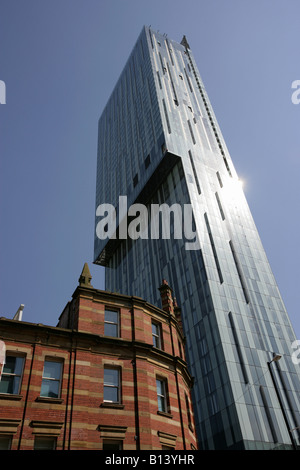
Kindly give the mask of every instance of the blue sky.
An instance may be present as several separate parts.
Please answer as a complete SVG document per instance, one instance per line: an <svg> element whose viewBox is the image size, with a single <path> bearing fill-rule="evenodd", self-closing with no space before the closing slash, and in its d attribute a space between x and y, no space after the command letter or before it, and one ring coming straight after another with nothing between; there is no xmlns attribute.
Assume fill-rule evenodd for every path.
<svg viewBox="0 0 300 470"><path fill-rule="evenodd" d="M84 262L89 262L94 287L104 289L103 268L93 265L93 246L98 119L144 24L149 25L179 42L186 34L237 171L245 183L245 193L298 339L300 335L299 238L300 106L292 103L292 81L300 79L299 54L299 32L300 0L153 0L149 1L139 0L0 0L0 79L6 83L6 104L0 107L0 315L11 319L21 303L25 304L23 321L55 325L60 314L76 287Z"/></svg>

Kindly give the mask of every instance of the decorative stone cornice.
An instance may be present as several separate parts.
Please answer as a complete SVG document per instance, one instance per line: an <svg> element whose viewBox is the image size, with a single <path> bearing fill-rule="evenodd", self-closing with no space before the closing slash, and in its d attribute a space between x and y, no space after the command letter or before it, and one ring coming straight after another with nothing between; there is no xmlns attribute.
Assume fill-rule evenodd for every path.
<svg viewBox="0 0 300 470"><path fill-rule="evenodd" d="M175 447L177 438L177 436L172 434L161 431L158 431L157 433L161 444L164 445L170 446L171 447Z"/></svg>
<svg viewBox="0 0 300 470"><path fill-rule="evenodd" d="M49 421L44 421L34 420L30 422L30 427L34 428L33 429L33 434L43 434L59 436L61 429L63 425L63 422Z"/></svg>
<svg viewBox="0 0 300 470"><path fill-rule="evenodd" d="M15 434L20 423L21 423L21 419L7 419L1 418L0 421L0 434L6 433L7 434Z"/></svg>
<svg viewBox="0 0 300 470"><path fill-rule="evenodd" d="M99 424L97 429L100 433L100 437L103 438L121 439L125 439L125 435L127 430L127 426L121 426L105 425Z"/></svg>

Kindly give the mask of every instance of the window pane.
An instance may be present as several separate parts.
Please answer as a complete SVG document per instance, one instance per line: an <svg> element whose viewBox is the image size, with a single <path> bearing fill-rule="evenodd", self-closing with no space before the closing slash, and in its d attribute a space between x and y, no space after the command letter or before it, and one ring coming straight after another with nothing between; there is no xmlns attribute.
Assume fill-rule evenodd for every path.
<svg viewBox="0 0 300 470"><path fill-rule="evenodd" d="M105 441L104 439L103 444L103 450L122 450L122 442L120 441Z"/></svg>
<svg viewBox="0 0 300 470"><path fill-rule="evenodd" d="M119 384L119 373L118 369L109 369L105 368L104 371L104 384L107 385L111 385L118 386Z"/></svg>
<svg viewBox="0 0 300 470"><path fill-rule="evenodd" d="M164 412L168 411L166 409L166 402L165 397L162 397L158 396L158 410Z"/></svg>
<svg viewBox="0 0 300 470"><path fill-rule="evenodd" d="M117 369L113 369L105 368L104 371L104 401L114 402L118 403L120 399L119 386L119 370Z"/></svg>
<svg viewBox="0 0 300 470"><path fill-rule="evenodd" d="M0 436L0 450L10 450L11 446L11 442L12 438L9 436Z"/></svg>
<svg viewBox="0 0 300 470"><path fill-rule="evenodd" d="M15 374L20 376L22 374L23 370L24 357L15 357L16 361L15 362Z"/></svg>
<svg viewBox="0 0 300 470"><path fill-rule="evenodd" d="M3 373L13 374L20 375L22 374L23 363L24 359L23 357L9 356L6 357L6 362L3 368Z"/></svg>
<svg viewBox="0 0 300 470"><path fill-rule="evenodd" d="M45 361L43 375L44 378L50 378L54 379L59 380L61 375L61 362Z"/></svg>
<svg viewBox="0 0 300 470"><path fill-rule="evenodd" d="M104 332L105 336L109 336L116 337L118 336L118 325L111 324L107 323L105 323Z"/></svg>
<svg viewBox="0 0 300 470"><path fill-rule="evenodd" d="M11 355L6 355L6 362L3 368L3 372L2 377L0 383L0 393L18 394L20 385L21 377L23 369L24 357L19 357Z"/></svg>
<svg viewBox="0 0 300 470"><path fill-rule="evenodd" d="M46 379L43 379L42 383L41 392L41 396L46 397L58 398L59 396L59 392L60 382Z"/></svg>
<svg viewBox="0 0 300 470"><path fill-rule="evenodd" d="M105 321L111 322L114 323L118 323L118 313L117 311L113 311L105 310Z"/></svg>
<svg viewBox="0 0 300 470"><path fill-rule="evenodd" d="M152 334L157 335L158 335L158 325L157 325L153 323L152 324Z"/></svg>
<svg viewBox="0 0 300 470"><path fill-rule="evenodd" d="M165 412L167 411L166 406L166 389L165 382L162 380L156 379L157 390L158 410L161 411Z"/></svg>
<svg viewBox="0 0 300 470"><path fill-rule="evenodd" d="M119 335L119 314L117 311L105 310L105 317L104 334L107 336L118 337Z"/></svg>
<svg viewBox="0 0 300 470"><path fill-rule="evenodd" d="M157 323L152 323L152 333L153 343L154 347L160 348L161 347L160 334L160 325L156 324Z"/></svg>
<svg viewBox="0 0 300 470"><path fill-rule="evenodd" d="M7 356L6 358L6 362L3 368L3 373L7 373L11 374L15 373L15 369L16 359L18 358L11 356Z"/></svg>
<svg viewBox="0 0 300 470"><path fill-rule="evenodd" d="M19 392L20 377L12 376L5 376L3 374L1 379L0 386L0 393L18 394Z"/></svg>
<svg viewBox="0 0 300 470"><path fill-rule="evenodd" d="M157 379L156 381L157 387L157 394L162 395L163 395L163 383L162 381Z"/></svg>
<svg viewBox="0 0 300 470"><path fill-rule="evenodd" d="M2 377L0 383L0 393L13 393L12 390L12 378L10 377L11 378L3 376Z"/></svg>
<svg viewBox="0 0 300 470"><path fill-rule="evenodd" d="M46 438L40 437L36 437L35 440L34 445L34 449L37 450L55 450L56 448L56 438L52 438L50 437Z"/></svg>
<svg viewBox="0 0 300 470"><path fill-rule="evenodd" d="M104 401L115 402L115 403L119 402L118 392L118 388L116 387L110 387L104 386Z"/></svg>

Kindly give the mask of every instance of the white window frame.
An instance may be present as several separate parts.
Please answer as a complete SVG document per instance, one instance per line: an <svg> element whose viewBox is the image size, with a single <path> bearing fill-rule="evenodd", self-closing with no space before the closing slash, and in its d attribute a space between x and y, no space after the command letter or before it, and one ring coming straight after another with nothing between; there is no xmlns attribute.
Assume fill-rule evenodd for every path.
<svg viewBox="0 0 300 470"><path fill-rule="evenodd" d="M58 393L58 399L61 398L62 382L64 361L62 359L54 357L48 356L47 355L44 359L43 371L41 388L41 392L42 394L42 389L43 381L50 381L59 382ZM52 362L59 363L61 366L59 379L50 377L44 377L45 363L47 362ZM53 398L55 397L50 397L47 395L40 395L41 397L48 398Z"/></svg>
<svg viewBox="0 0 300 470"><path fill-rule="evenodd" d="M117 327L117 335L115 336L111 336L114 337L119 338L120 336L120 313L118 309L114 309L109 307L105 307L104 318L104 332L105 336L110 336L105 334L105 325L116 325ZM117 322L112 322L105 319L106 313L107 312L113 312L117 314Z"/></svg>
<svg viewBox="0 0 300 470"><path fill-rule="evenodd" d="M152 334L152 338L153 346L159 349L162 349L162 331L161 324L158 322L154 320L152 320L151 324ZM157 333L154 333L153 330L153 326L157 327L156 328ZM156 343L158 344L155 344Z"/></svg>
<svg viewBox="0 0 300 470"><path fill-rule="evenodd" d="M156 379L156 387L157 397L158 411L164 413L169 413L168 391L168 383L166 378L157 376ZM157 382L159 382L162 384L161 388L163 393L159 393L158 390ZM161 410L160 408L160 404L162 403L163 405Z"/></svg>
<svg viewBox="0 0 300 470"><path fill-rule="evenodd" d="M108 403L122 404L121 403L121 371L120 367L107 364L107 365L104 366L103 385L103 402ZM105 382L105 370L114 370L118 372L118 383L117 385L106 383ZM105 392L105 388L116 388L117 390L117 401L109 400L108 400L104 398Z"/></svg>
<svg viewBox="0 0 300 470"><path fill-rule="evenodd" d="M17 352L11 351L6 351L6 358L11 357L17 357L23 360L22 367L20 374L4 372L5 364L3 366L1 377L1 381L4 376L9 377L20 377L18 389L16 393L4 392L1 393L7 393L11 395L19 395L20 393L24 371L25 361L26 358L24 354L18 354Z"/></svg>

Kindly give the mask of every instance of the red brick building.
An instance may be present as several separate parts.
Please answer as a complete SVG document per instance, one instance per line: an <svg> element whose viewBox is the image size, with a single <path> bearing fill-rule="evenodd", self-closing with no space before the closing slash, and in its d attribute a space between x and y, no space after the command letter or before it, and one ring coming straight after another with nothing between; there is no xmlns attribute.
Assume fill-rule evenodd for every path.
<svg viewBox="0 0 300 470"><path fill-rule="evenodd" d="M91 276L87 265L85 265L72 298L63 311L56 327L0 318L0 340L4 341L6 349L6 360L0 383L0 448L16 450L38 449L79 450L123 449L128 450L159 450L163 449L192 450L197 448L190 391L192 386L192 379L188 371L184 355L184 340L180 319L180 311L172 297L172 292L165 280L161 286L162 310L139 298L94 289L91 284Z"/></svg>

